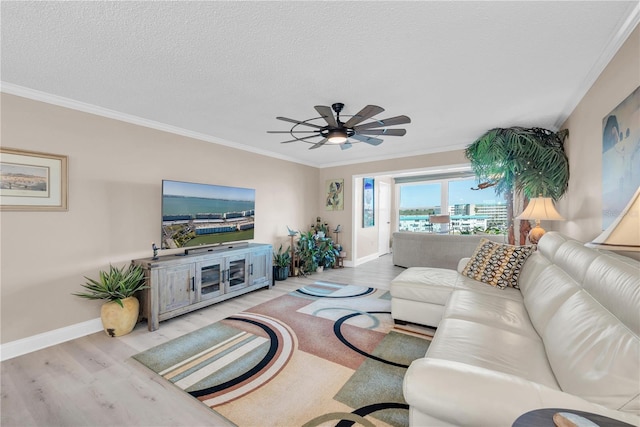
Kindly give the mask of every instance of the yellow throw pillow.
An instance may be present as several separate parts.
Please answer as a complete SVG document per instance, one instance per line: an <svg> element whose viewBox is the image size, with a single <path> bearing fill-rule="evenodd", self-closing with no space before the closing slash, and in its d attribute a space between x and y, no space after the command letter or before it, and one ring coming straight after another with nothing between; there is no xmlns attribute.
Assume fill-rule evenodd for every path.
<svg viewBox="0 0 640 427"><path fill-rule="evenodd" d="M518 277L525 261L535 249L535 246L514 246L495 242L482 238L473 255L466 265L462 272L463 275L493 286L503 289L509 286L519 289L518 282Z"/></svg>

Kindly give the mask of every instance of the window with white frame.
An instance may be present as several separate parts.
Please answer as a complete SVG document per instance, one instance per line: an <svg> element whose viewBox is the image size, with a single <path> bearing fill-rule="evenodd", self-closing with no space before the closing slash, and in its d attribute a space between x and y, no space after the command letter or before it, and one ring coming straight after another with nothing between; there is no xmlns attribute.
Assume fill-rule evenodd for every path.
<svg viewBox="0 0 640 427"><path fill-rule="evenodd" d="M427 232L434 232L434 226L428 218L433 215L450 215L450 227L447 231L454 234L469 234L482 233L505 234L507 229L507 206L504 198L496 196L492 188L477 190L476 180L471 176L431 179L426 176L401 179L396 178L396 190L399 195L398 218L398 231Z"/></svg>

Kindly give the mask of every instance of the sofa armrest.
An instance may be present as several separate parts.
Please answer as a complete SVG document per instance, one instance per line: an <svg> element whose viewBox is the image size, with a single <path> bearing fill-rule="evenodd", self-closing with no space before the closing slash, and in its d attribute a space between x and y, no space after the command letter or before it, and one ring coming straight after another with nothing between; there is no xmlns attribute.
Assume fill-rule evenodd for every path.
<svg viewBox="0 0 640 427"><path fill-rule="evenodd" d="M466 265L470 259L470 257L467 257L460 259L457 266L457 272L461 274Z"/></svg>
<svg viewBox="0 0 640 427"><path fill-rule="evenodd" d="M476 426L480 425L509 426L522 414L535 409L553 407L579 410L599 414L635 425L640 423L640 417L633 414L612 410L589 402L576 396L515 376L458 362L429 358L415 360L410 366L405 376L403 388L405 399L412 408L448 424L460 426Z"/></svg>

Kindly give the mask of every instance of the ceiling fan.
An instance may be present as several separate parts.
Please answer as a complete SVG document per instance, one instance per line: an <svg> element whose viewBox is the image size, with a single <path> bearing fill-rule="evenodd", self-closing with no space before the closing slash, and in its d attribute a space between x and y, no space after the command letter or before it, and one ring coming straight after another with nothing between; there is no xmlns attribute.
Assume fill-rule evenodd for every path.
<svg viewBox="0 0 640 427"><path fill-rule="evenodd" d="M385 111L380 106L368 105L343 123L340 118L340 114L344 107L344 103L334 103L331 107L325 106L318 106L314 107L321 116L301 121L284 117L275 117L279 120L294 123L293 127L288 131L266 131L270 133L289 133L294 139L281 142L288 143L300 141L312 144L311 149L316 149L326 144L333 145L338 145L344 150L352 147L353 143L362 142L376 146L384 141L376 136L402 136L406 134L406 129L389 129L388 126L410 123L410 118L403 115L380 120L376 119L363 123L361 123ZM301 134L313 134L305 137ZM313 128L313 130L307 129L302 126ZM325 126L321 120L322 118L326 124Z"/></svg>

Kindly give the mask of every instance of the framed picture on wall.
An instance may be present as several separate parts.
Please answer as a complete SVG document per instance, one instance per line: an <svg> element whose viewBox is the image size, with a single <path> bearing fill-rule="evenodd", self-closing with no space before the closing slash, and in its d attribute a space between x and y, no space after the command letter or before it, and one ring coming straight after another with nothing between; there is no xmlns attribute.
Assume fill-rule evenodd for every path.
<svg viewBox="0 0 640 427"><path fill-rule="evenodd" d="M0 148L0 210L7 211L67 211L67 156L28 151L8 148Z"/></svg>
<svg viewBox="0 0 640 427"><path fill-rule="evenodd" d="M372 227L375 225L375 195L374 191L375 185L373 178L363 178L363 228Z"/></svg>
<svg viewBox="0 0 640 427"><path fill-rule="evenodd" d="M638 119L640 115L640 87L638 87L603 119L602 177L602 198L603 210L602 230L606 229L618 217L640 185L640 125Z"/></svg>
<svg viewBox="0 0 640 427"><path fill-rule="evenodd" d="M344 210L344 179L331 179L326 181L326 194L325 207L327 211L340 211Z"/></svg>

